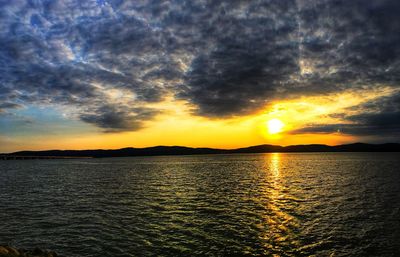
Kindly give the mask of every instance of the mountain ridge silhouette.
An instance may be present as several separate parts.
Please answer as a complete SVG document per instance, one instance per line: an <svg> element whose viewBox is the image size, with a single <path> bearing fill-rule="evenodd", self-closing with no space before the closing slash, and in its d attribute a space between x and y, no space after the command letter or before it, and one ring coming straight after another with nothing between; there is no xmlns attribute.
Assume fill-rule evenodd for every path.
<svg viewBox="0 0 400 257"><path fill-rule="evenodd" d="M104 149L82 150L55 150L33 151L21 151L3 154L0 155L7 156L54 157L87 157L91 158L114 157L152 156L171 155L188 155L211 154L251 153L265 153L280 152L284 153L293 152L400 152L400 143L371 144L363 143L354 143L352 144L347 144L332 146L321 144L295 145L284 146L265 144L246 147L233 149L223 149L202 147L198 148L179 146L157 146L141 148L128 147L117 149Z"/></svg>

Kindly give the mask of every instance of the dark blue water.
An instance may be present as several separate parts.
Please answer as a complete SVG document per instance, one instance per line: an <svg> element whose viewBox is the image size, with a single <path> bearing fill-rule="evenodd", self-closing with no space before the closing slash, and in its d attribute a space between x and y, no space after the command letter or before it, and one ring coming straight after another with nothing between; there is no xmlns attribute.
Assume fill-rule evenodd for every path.
<svg viewBox="0 0 400 257"><path fill-rule="evenodd" d="M311 153L307 154L274 154L117 158L77 160L46 160L0 161L0 242L27 248L39 247L51 249L68 256L277 256L400 256L400 155L392 153Z"/></svg>

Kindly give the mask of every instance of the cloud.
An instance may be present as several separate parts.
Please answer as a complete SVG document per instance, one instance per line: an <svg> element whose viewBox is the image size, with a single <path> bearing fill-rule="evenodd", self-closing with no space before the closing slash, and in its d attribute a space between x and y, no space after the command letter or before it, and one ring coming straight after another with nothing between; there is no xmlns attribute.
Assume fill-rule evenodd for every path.
<svg viewBox="0 0 400 257"><path fill-rule="evenodd" d="M18 104L9 102L2 102L4 103L0 103L0 109L12 109L21 108L22 106Z"/></svg>
<svg viewBox="0 0 400 257"><path fill-rule="evenodd" d="M379 99L363 105L363 111L358 114L346 117L347 120L363 125L363 129L355 132L356 133L361 133L368 134L372 135L377 133L382 135L387 134L391 134L400 135L400 92L393 95L388 97L383 97Z"/></svg>
<svg viewBox="0 0 400 257"><path fill-rule="evenodd" d="M22 105L50 105L65 106L79 119L107 131L126 131L141 129L147 121L152 119L163 110L151 108L151 104L162 102L168 95L192 104L196 115L220 118L250 114L261 110L273 101L311 95L315 96L359 88L376 88L382 86L398 87L400 79L400 21L397 17L400 10L400 3L396 0L347 1L343 0L221 1L182 1L178 0L164 1L147 0L139 1L74 0L58 1L28 1L18 0L0 2L0 102L15 103ZM397 119L396 112L377 106L376 114L363 114L347 118L348 122L370 126L383 120ZM346 129L356 134L363 129L349 124ZM117 98L110 92L119 92L130 97Z"/></svg>
<svg viewBox="0 0 400 257"><path fill-rule="evenodd" d="M398 87L399 77L399 52L397 47L400 43L398 31L400 23L396 18L400 5L397 1L351 1L280 1L278 5L268 1L243 4L239 15L224 7L224 15L220 17L220 12L212 11L219 19L208 18L204 20L218 20L218 24L198 21L208 34L200 36L206 40L211 36L214 47L210 50L205 50L193 60L190 72L186 74L186 82L180 95L183 99L188 99L198 107L198 113L207 116L224 116L246 114L262 108L272 100L289 98L304 95L316 95L364 87L377 87L383 83Z"/></svg>
<svg viewBox="0 0 400 257"><path fill-rule="evenodd" d="M161 101L163 88L150 80L144 81L145 70L157 65L160 58L153 53L158 46L157 38L145 22L134 16L127 16L114 11L110 5L105 5L95 1L34 1L15 1L3 4L1 18L3 30L0 34L1 80L0 101L8 101L13 99L26 104L46 104L70 107L77 113L79 119L105 129L118 131L138 129L142 127L141 122L154 116L157 111L142 107L146 104ZM128 90L132 99L122 102L110 98L106 92L116 90Z"/></svg>
<svg viewBox="0 0 400 257"><path fill-rule="evenodd" d="M122 131L137 130L143 127L142 123L152 118L158 113L152 109L140 108L118 108L115 106L107 106L103 105L98 108L94 110L84 113L80 115L80 119L85 122L94 124L103 129L107 132L117 132Z"/></svg>
<svg viewBox="0 0 400 257"><path fill-rule="evenodd" d="M10 102L0 102L0 115L8 114L8 111L6 110L12 109L10 110L14 109L18 109L23 107L19 104Z"/></svg>
<svg viewBox="0 0 400 257"><path fill-rule="evenodd" d="M361 136L371 136L375 135L386 136L400 136L400 93L396 93L390 96L381 97L375 100L350 109L357 112L357 114L347 114L346 112L335 114L334 116L339 117L346 122L343 123L329 124L312 124L308 126L289 132L293 134L312 133L330 134L328 133L340 133Z"/></svg>

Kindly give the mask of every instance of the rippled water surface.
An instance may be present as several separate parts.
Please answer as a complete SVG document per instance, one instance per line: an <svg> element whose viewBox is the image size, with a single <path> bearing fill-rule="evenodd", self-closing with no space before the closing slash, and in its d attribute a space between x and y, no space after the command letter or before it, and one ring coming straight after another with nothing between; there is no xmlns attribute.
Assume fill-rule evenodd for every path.
<svg viewBox="0 0 400 257"><path fill-rule="evenodd" d="M290 256L400 256L400 155L393 153L298 153L292 154L218 155L201 156L112 158L103 159L0 161L0 242L28 248L36 246L51 249L67 256Z"/></svg>

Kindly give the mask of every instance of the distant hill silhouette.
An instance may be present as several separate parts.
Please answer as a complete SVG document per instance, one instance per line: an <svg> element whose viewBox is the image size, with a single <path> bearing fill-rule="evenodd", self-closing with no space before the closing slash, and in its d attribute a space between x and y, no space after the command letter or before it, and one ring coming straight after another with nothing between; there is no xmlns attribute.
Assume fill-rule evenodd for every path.
<svg viewBox="0 0 400 257"><path fill-rule="evenodd" d="M36 151L23 151L0 155L4 157L18 156L23 157L58 157L62 158L67 157L88 157L92 158L111 157L147 156L174 155L187 155L210 154L250 153L290 152L400 152L400 144L396 143L376 144L354 143L356 144L352 144L332 146L318 144L304 145L280 146L267 144L235 149L194 148L177 146L159 146L143 148L126 148L111 150L58 150Z"/></svg>

